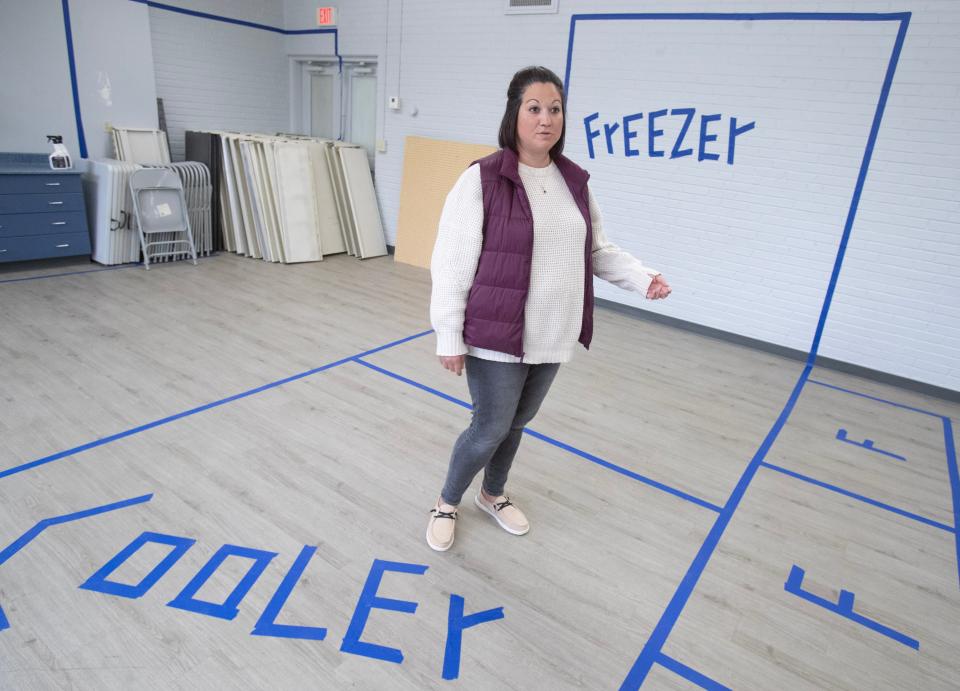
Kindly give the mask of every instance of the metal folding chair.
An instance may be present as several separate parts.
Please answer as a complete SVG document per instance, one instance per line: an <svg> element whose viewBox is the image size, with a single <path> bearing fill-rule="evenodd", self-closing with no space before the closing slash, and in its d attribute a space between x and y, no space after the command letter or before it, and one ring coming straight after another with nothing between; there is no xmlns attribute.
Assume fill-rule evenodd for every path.
<svg viewBox="0 0 960 691"><path fill-rule="evenodd" d="M146 168L132 172L129 183L136 217L138 221L140 242L143 254L145 268L149 269L150 259L167 258L189 254L196 266L197 255L189 220L189 215L181 180L175 171L164 168Z"/></svg>

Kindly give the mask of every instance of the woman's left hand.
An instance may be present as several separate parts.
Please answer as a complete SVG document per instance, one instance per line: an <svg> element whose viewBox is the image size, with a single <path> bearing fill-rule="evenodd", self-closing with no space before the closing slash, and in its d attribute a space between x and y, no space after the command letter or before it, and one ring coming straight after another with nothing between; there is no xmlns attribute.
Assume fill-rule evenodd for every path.
<svg viewBox="0 0 960 691"><path fill-rule="evenodd" d="M656 299L664 299L673 291L664 278L662 274L659 274L653 278L646 294L647 299L655 300Z"/></svg>

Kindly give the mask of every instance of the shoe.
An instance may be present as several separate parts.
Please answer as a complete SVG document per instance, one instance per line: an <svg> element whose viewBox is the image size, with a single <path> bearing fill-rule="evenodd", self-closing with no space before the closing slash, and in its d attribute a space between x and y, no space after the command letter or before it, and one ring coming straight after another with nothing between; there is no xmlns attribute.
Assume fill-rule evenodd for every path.
<svg viewBox="0 0 960 691"><path fill-rule="evenodd" d="M475 498L475 502L478 507L493 517L504 530L515 535L525 535L529 530L529 524L523 512L510 501L509 497L499 496L492 502L488 502L483 496L482 492L478 492Z"/></svg>
<svg viewBox="0 0 960 691"><path fill-rule="evenodd" d="M443 503L438 499L436 506L430 511L431 517L428 523L426 534L426 541L433 550L440 551L448 551L453 544L455 535L455 522L457 518L457 510L455 506Z"/></svg>

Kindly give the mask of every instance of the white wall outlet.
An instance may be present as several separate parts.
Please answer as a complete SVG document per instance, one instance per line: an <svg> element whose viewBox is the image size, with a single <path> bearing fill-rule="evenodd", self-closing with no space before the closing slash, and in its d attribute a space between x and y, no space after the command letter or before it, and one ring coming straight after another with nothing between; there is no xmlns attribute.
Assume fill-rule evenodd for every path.
<svg viewBox="0 0 960 691"><path fill-rule="evenodd" d="M400 96L394 96L389 98L389 107L393 110L400 110Z"/></svg>
<svg viewBox="0 0 960 691"><path fill-rule="evenodd" d="M376 143L376 148L378 152L383 153L387 152L387 142L382 139L378 139Z"/></svg>

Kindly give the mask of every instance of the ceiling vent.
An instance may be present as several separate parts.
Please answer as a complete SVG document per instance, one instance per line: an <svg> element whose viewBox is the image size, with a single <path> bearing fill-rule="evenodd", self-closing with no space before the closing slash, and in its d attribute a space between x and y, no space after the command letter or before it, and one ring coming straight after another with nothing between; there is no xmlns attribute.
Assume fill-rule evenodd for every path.
<svg viewBox="0 0 960 691"><path fill-rule="evenodd" d="M506 0L505 14L527 14L558 13L558 0Z"/></svg>

